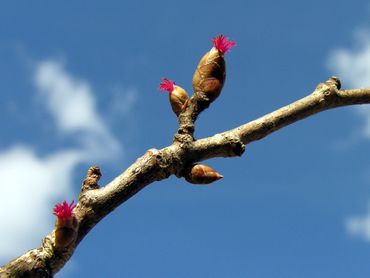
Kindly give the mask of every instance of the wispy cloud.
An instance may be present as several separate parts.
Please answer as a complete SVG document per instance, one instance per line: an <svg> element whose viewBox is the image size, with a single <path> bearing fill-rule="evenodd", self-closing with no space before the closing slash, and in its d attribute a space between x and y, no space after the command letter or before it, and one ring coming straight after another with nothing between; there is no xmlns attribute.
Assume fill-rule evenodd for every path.
<svg viewBox="0 0 370 278"><path fill-rule="evenodd" d="M132 111L132 107L133 107L137 100L138 93L136 89L134 88L123 89L119 87L115 87L113 93L113 95L110 107L111 113L114 115L119 115L126 116Z"/></svg>
<svg viewBox="0 0 370 278"><path fill-rule="evenodd" d="M75 167L82 163L95 163L114 159L122 155L122 147L97 110L95 97L90 84L86 81L76 78L66 71L61 63L53 60L39 62L34 69L34 83L42 103L49 112L59 134L75 140L77 144L72 148L62 148L49 154L39 155L36 150L40 146L16 145L0 153L0 174L2 181L0 188L0 197L2 226L0 230L0 261L5 261L31 248L38 246L41 238L49 231L53 224L54 219L51 213L53 205L56 201L72 198L72 178ZM135 98L134 91L132 96L128 95L129 99Z"/></svg>
<svg viewBox="0 0 370 278"><path fill-rule="evenodd" d="M370 30L362 30L357 32L355 38L355 46L351 49L338 49L333 51L330 56L327 64L331 71L340 77L344 85L348 87L358 88L363 87L370 87ZM361 135L367 138L370 138L370 108L367 104L366 106L359 106L355 108L356 113L363 119L364 123L361 129Z"/></svg>
<svg viewBox="0 0 370 278"><path fill-rule="evenodd" d="M343 82L345 84L356 87L366 87L370 86L370 31L364 30L356 33L355 40L355 46L351 49L337 49L332 52L329 58L328 63L328 67L339 75Z"/></svg>
<svg viewBox="0 0 370 278"><path fill-rule="evenodd" d="M95 100L91 92L90 85L85 81L76 79L65 71L60 63L53 61L44 61L37 64L34 81L44 98L48 109L54 118L58 126L62 132L69 133L81 130L94 133L104 131L104 126L99 116L96 112L96 107Z"/></svg>
<svg viewBox="0 0 370 278"><path fill-rule="evenodd" d="M328 66L334 73L340 77L342 81L346 86L355 88L366 87L370 87L370 30L362 30L356 33L355 46L351 49L337 49L332 52L328 61ZM370 205L367 215L349 217L346 221L346 228L351 235L358 236L366 240L370 241ZM354 107L356 114L364 121L359 131L355 130L357 137L361 136L364 138L370 139L370 108L368 105Z"/></svg>
<svg viewBox="0 0 370 278"><path fill-rule="evenodd" d="M370 204L369 207L367 214L360 216L354 216L349 218L346 222L346 226L348 231L351 235L358 236L366 240L370 241Z"/></svg>
<svg viewBox="0 0 370 278"><path fill-rule="evenodd" d="M112 158L112 155L118 154L121 150L119 144L112 133L108 129L104 123L96 108L96 101L92 92L91 87L87 82L73 77L65 71L61 63L54 61L44 61L39 63L36 69L34 81L37 87L47 108L53 117L59 130L66 135L72 135L82 141L82 145L85 149L85 158L89 160Z"/></svg>

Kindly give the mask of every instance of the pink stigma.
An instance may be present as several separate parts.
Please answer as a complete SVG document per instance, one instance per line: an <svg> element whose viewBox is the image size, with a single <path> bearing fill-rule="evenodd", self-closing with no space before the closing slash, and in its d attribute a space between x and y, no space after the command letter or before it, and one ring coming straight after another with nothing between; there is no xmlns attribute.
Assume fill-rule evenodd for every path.
<svg viewBox="0 0 370 278"><path fill-rule="evenodd" d="M228 37L224 37L223 35L219 35L219 36L213 38L212 41L216 49L223 54L227 52L233 47L237 44Z"/></svg>
<svg viewBox="0 0 370 278"><path fill-rule="evenodd" d="M73 215L73 211L76 206L73 201L69 204L65 201L62 203L60 203L56 204L53 210L53 214L57 216L59 220L60 219L68 219L72 217Z"/></svg>
<svg viewBox="0 0 370 278"><path fill-rule="evenodd" d="M174 89L175 82L172 81L166 78L162 78L162 82L160 83L159 90L162 92L167 91L167 92L171 93Z"/></svg>

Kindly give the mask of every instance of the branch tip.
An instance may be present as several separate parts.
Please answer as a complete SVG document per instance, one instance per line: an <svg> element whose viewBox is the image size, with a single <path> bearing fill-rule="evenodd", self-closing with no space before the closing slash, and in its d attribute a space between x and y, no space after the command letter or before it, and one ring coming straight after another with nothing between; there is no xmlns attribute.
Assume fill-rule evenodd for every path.
<svg viewBox="0 0 370 278"><path fill-rule="evenodd" d="M88 169L85 180L83 182L81 192L92 189L98 189L99 187L98 182L100 179L102 175L101 172L100 167L96 166L92 166Z"/></svg>
<svg viewBox="0 0 370 278"><path fill-rule="evenodd" d="M88 169L86 177L88 178L89 177L93 177L97 179L97 181L101 178L102 174L101 173L100 167L98 166L92 166Z"/></svg>

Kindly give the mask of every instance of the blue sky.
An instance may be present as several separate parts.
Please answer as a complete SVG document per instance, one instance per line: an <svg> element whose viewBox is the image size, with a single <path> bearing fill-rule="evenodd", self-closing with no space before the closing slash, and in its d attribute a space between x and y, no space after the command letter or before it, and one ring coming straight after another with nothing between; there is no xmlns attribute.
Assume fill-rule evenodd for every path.
<svg viewBox="0 0 370 278"><path fill-rule="evenodd" d="M200 138L233 128L261 116L308 94L321 82L334 74L340 77L345 88L370 86L370 2L366 1L189 1L69 1L59 4L43 1L0 3L0 81L2 126L0 140L0 194L1 220L0 264L38 245L41 238L51 231L54 224L53 205L63 200L77 199L80 185L89 165L100 164L103 174L101 185L107 183L150 147L161 148L171 143L177 124L166 95L158 92L159 79L166 76L191 92L191 76L201 56L211 48L211 38L221 33L235 40L238 44L227 56L228 76L222 95L197 121L196 137ZM81 243L71 260L56 277L366 277L370 276L370 158L370 107L349 107L326 112L297 123L248 146L243 158L211 160L205 163L224 175L224 179L209 186L195 186L173 177L147 187L101 222Z"/></svg>

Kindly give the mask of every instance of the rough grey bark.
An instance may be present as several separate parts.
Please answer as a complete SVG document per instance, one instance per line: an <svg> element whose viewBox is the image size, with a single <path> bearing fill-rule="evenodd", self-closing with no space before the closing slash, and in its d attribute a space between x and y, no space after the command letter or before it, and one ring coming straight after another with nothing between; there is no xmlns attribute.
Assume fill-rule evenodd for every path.
<svg viewBox="0 0 370 278"><path fill-rule="evenodd" d="M370 88L347 90L340 90L340 82L335 76L324 83L320 83L314 91L308 96L257 119L238 127L210 137L194 141L193 135L195 122L200 112L205 109L204 101L200 96L195 94L190 100L189 104L179 116L179 129L175 135L173 144L160 150L150 149L144 155L140 157L128 168L107 185L101 187L97 184L101 176L100 170L97 166L90 167L81 188L75 213L78 223L77 236L71 244L62 250L58 250L55 246L55 229L42 240L42 245L38 248L31 250L6 264L0 268L0 277L51 277L60 270L69 259L80 242L85 236L100 220L143 188L151 183L165 179L174 174L179 178L186 176L190 165L205 160L217 157L229 157L240 156L244 153L246 145L254 141L259 140L273 132L293 123L320 112L337 107L359 104L370 104Z"/></svg>

